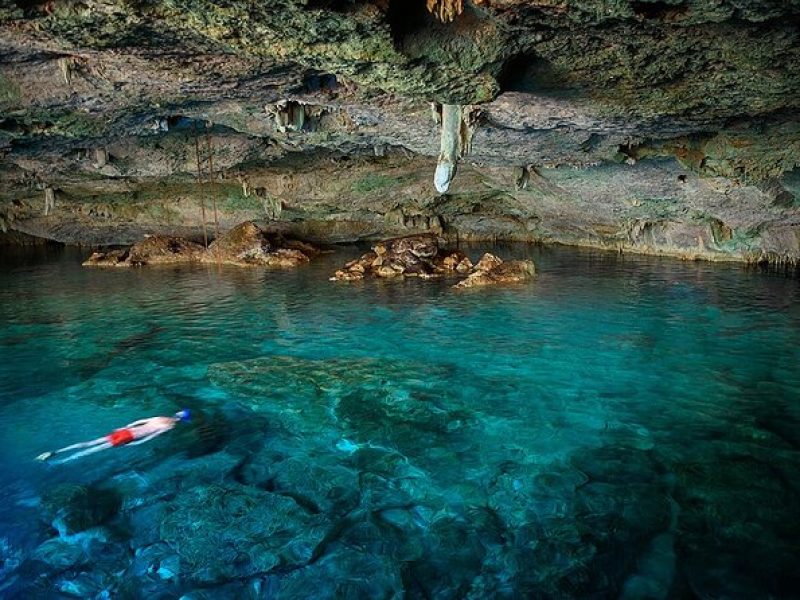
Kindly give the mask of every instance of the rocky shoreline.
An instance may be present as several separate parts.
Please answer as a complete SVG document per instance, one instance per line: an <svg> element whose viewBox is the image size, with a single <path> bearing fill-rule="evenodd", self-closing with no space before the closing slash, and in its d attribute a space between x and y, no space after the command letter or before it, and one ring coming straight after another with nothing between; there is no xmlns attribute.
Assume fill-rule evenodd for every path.
<svg viewBox="0 0 800 600"><path fill-rule="evenodd" d="M308 262L320 253L320 249L299 240L288 239L278 234L270 234L252 222L248 221L236 226L212 242L207 248L200 244L180 238L161 235L149 236L127 249L93 253L82 265L87 266L110 267L137 267L149 265L192 263L212 263L242 266L260 266L284 268L295 267Z"/></svg>
<svg viewBox="0 0 800 600"><path fill-rule="evenodd" d="M535 266L531 260L505 261L487 252L474 265L469 257L460 250L448 249L440 237L432 235L418 235L387 240L377 244L359 258L348 262L331 277L331 281L359 281L367 278L392 279L400 277L416 277L427 279L447 276L466 275L461 281L453 286L457 288L475 287L498 284L521 283L529 281L535 276Z"/></svg>

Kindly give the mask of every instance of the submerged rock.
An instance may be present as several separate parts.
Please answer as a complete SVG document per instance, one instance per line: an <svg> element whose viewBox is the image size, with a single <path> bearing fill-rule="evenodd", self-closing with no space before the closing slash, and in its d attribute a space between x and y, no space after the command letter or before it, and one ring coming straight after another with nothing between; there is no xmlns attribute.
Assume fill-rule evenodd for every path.
<svg viewBox="0 0 800 600"><path fill-rule="evenodd" d="M55 488L43 497L41 506L43 518L63 535L79 532L102 524L114 517L119 511L122 505L122 496L114 490L95 487L65 484Z"/></svg>
<svg viewBox="0 0 800 600"><path fill-rule="evenodd" d="M160 526L161 537L179 559L170 561L170 569L180 567L180 577L195 583L217 583L307 565L330 527L330 523L324 516L310 514L290 498L244 486L228 483L224 487L217 485L197 486L178 495L172 502L171 510L163 519ZM171 570L168 577L175 577Z"/></svg>
<svg viewBox="0 0 800 600"><path fill-rule="evenodd" d="M312 257L319 254L319 250L310 244L297 240L288 240L279 235L271 235L251 221L246 221L223 234L206 249L199 244L180 238L158 235L149 236L126 250L113 250L106 252L95 252L82 265L87 266L108 266L121 267L200 262L209 263L221 263L241 266L260 265L272 267L288 268L309 262Z"/></svg>
<svg viewBox="0 0 800 600"><path fill-rule="evenodd" d="M309 597L309 591L313 590L313 597L319 599L361 598L372 599L402 598L404 588L399 565L390 557L353 548L340 548L335 552L322 558L319 562L281 578L277 583L274 594L268 597L279 599L289 599Z"/></svg>

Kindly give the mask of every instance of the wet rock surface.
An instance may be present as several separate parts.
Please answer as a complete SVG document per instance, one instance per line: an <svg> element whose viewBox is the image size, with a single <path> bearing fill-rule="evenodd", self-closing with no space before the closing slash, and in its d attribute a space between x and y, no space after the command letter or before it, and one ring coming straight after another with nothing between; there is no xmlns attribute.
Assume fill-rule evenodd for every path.
<svg viewBox="0 0 800 600"><path fill-rule="evenodd" d="M308 262L312 256L316 256L320 252L313 245L296 240L286 240L281 235L271 236L253 222L245 222L225 233L211 243L207 249L201 245L182 239L159 235L150 236L126 250L114 250L94 253L84 262L84 266L104 266L121 267L186 263L220 263L242 266L261 266L285 268L295 267Z"/></svg>
<svg viewBox="0 0 800 600"><path fill-rule="evenodd" d="M321 241L370 240L421 232L442 233L453 239L517 239L716 260L795 262L799 259L797 157L800 149L797 3L748 0L649 2L618 0L546 2L413 2L407 13L386 2L331 3L288 0L256 10L242 0L222 7L199 0L176 7L158 2L143 8L112 0L101 8L7 3L0 9L0 226L5 239L26 242L22 234L70 243L126 245L148 232L177 237L198 236L214 215L226 228L245 219L263 218L314 231ZM468 116L457 136L465 154L446 196L433 187L443 105L463 107ZM367 175L350 167L368 163Z"/></svg>
<svg viewBox="0 0 800 600"><path fill-rule="evenodd" d="M469 275L453 287L460 288L528 282L535 277L535 268L531 260L505 261L491 254L484 254L474 266L468 255L459 250L446 249L444 241L436 236L417 235L383 241L373 246L372 250L346 264L330 278L335 281L358 281L367 278L392 279L402 277L419 277L425 279L447 276Z"/></svg>
<svg viewBox="0 0 800 600"><path fill-rule="evenodd" d="M486 286L504 284L523 283L532 280L536 274L533 262L528 260L504 261L490 254L485 254L474 267L467 278L454 286L459 288L482 287Z"/></svg>

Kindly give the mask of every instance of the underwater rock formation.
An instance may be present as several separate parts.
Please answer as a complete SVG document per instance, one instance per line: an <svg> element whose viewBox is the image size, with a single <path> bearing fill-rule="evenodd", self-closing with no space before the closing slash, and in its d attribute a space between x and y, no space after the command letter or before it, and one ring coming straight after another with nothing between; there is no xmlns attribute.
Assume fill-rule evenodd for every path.
<svg viewBox="0 0 800 600"><path fill-rule="evenodd" d="M289 498L248 487L228 484L224 487L212 485L194 488L183 493L172 502L172 508L160 523L160 537L173 549L180 561L181 574L194 583L207 584L295 568L308 563L330 527L330 523L324 516L309 514Z"/></svg>
<svg viewBox="0 0 800 600"><path fill-rule="evenodd" d="M118 491L110 487L102 488L95 486L85 486L64 484L54 488L43 497L41 511L42 517L62 535L74 534L102 524L115 517L122 506L122 498Z"/></svg>

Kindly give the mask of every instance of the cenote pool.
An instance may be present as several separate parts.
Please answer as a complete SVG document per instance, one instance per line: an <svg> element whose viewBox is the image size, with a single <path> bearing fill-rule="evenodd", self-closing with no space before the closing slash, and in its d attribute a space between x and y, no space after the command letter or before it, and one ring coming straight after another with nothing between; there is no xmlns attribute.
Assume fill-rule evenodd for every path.
<svg viewBox="0 0 800 600"><path fill-rule="evenodd" d="M800 587L800 286L798 278L717 265L523 246L495 247L500 256L531 256L541 273L532 286L454 291L447 281L329 282L327 278L355 249L344 249L296 271L201 267L94 270L80 267L81 255L73 250L2 256L0 279L0 596L11 598L795 598ZM35 462L36 454L102 435L137 418L170 413L190 407L195 418L146 445L117 448L63 466Z"/></svg>

